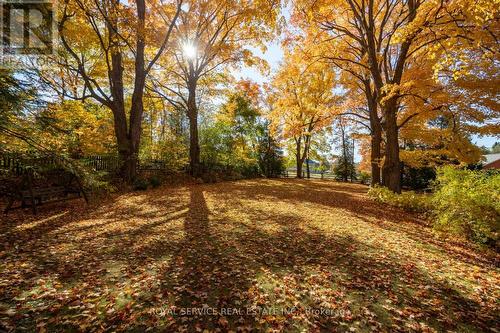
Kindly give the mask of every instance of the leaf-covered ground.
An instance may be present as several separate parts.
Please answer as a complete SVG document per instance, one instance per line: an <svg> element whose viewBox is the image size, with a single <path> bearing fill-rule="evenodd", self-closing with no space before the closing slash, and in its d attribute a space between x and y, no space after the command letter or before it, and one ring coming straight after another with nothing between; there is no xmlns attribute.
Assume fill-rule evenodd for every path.
<svg viewBox="0 0 500 333"><path fill-rule="evenodd" d="M205 185L192 185L119 195L101 205L86 207L80 200L58 206L43 206L38 216L22 210L0 218L0 331L123 331L244 331L325 332L420 331L499 331L499 280L498 257L441 241L415 217L370 201L365 194L367 187L317 180L253 180Z"/></svg>

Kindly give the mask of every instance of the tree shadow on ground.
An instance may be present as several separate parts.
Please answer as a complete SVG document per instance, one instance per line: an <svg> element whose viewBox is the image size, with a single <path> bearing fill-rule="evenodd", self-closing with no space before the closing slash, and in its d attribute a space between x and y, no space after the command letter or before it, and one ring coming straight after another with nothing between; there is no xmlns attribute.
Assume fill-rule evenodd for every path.
<svg viewBox="0 0 500 333"><path fill-rule="evenodd" d="M428 325L439 330L454 329L485 331L497 326L494 308L467 297L444 281L438 281L393 250L383 250L349 235L327 232L310 223L308 213L298 212L309 204L315 209L338 209L353 215L368 229L375 219L385 219L391 223L403 222L397 211L380 212L381 207L362 200L362 192L350 191L350 186L284 181L251 181L186 187L126 196L95 211L80 210L22 229L25 224L16 222L8 227L9 237L2 236L4 265L0 287L0 303L16 309L14 314L0 315L0 322L8 328L32 330L42 323L52 331L102 329L113 331L125 330L186 331L209 329L300 331L347 331L351 328L372 331L422 331ZM249 200L265 202L266 207L246 205ZM331 309L326 315L310 310ZM278 308L276 312L266 313L260 310ZM287 204L287 210L278 209Z"/></svg>
<svg viewBox="0 0 500 333"><path fill-rule="evenodd" d="M378 330L406 330L410 324L415 330L422 329L427 325L440 330L453 329L471 324L483 331L495 326L495 314L493 309L486 309L475 301L467 298L446 283L436 281L410 263L404 262L389 252L384 257L370 255L375 249L350 237L326 234L321 230L312 227L296 215L276 213L271 217L262 211L245 208L248 214L256 217L265 215L269 222L279 227L273 232L266 232L251 222L241 226L242 230L222 237L218 225L228 223L217 218L209 218L210 213L200 188L194 188L191 195L193 207L185 222L186 239L174 264L162 272L162 278L169 282L164 289L180 291L172 300L171 306L178 311L170 317L169 327L189 331L220 328L229 329L274 329L287 332L301 327L313 330L346 330L350 327L367 328ZM219 313L182 314L182 310L191 308L217 309ZM294 308L293 314L278 311L270 315L250 309L275 309ZM229 315L220 312L227 308L238 310ZM320 313L320 308L331 309L327 316Z"/></svg>
<svg viewBox="0 0 500 333"><path fill-rule="evenodd" d="M358 219L389 231L403 233L416 242L429 244L456 257L462 261L484 267L497 267L500 262L500 257L492 252L477 251L468 244L455 242L451 240L445 240L437 238L428 222L413 214L405 212L398 208L378 203L372 200L367 200L366 195L367 190L365 186L357 184L350 184L327 181L311 180L298 180L280 179L266 185L266 197L271 196L280 201L295 203L308 202L330 208L341 208ZM253 200L260 198L253 195L263 187L258 182L251 181L239 183L232 183L231 189L236 192L239 197ZM294 185L299 182L300 187Z"/></svg>

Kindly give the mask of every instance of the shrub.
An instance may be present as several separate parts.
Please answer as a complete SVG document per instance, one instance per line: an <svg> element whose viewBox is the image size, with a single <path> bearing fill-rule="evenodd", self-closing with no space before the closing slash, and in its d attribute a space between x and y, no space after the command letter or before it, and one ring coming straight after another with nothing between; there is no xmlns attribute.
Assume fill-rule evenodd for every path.
<svg viewBox="0 0 500 333"><path fill-rule="evenodd" d="M260 176L260 172L259 165L256 163L247 162L247 163L239 165L236 169L237 173L238 172L246 178L251 178Z"/></svg>
<svg viewBox="0 0 500 333"><path fill-rule="evenodd" d="M342 156L341 156L333 167L333 170L332 170L336 180L341 181L345 181L352 180L356 179L356 173L355 164L353 163L351 158L346 158Z"/></svg>
<svg viewBox="0 0 500 333"><path fill-rule="evenodd" d="M369 196L378 202L389 204L411 212L427 213L427 217L432 217L433 226L435 230L452 235L460 236L477 243L498 247L500 223L500 171L488 172L457 169L451 166L446 166L438 170L436 180L434 184L434 193L431 195L408 192L397 194L384 187L374 187L369 190Z"/></svg>
<svg viewBox="0 0 500 333"><path fill-rule="evenodd" d="M154 188L156 188L160 186L161 184L161 180L156 176L151 176L149 179L149 184Z"/></svg>
<svg viewBox="0 0 500 333"><path fill-rule="evenodd" d="M435 186L436 190L432 198L434 209L436 214L435 227L438 230L460 235L478 243L493 245L497 242L500 223L500 172L496 172L488 174L480 171L462 170L450 166L439 169Z"/></svg>
<svg viewBox="0 0 500 333"><path fill-rule="evenodd" d="M217 172L213 171L209 171L202 174L201 179L202 179L204 183L216 183L218 180Z"/></svg>
<svg viewBox="0 0 500 333"><path fill-rule="evenodd" d="M371 175L368 173L363 171L359 173L358 178L360 180L361 184L367 184L369 183L371 179Z"/></svg>
<svg viewBox="0 0 500 333"><path fill-rule="evenodd" d="M404 188L408 188L412 190L423 190L429 188L432 184L432 183L436 178L436 172L435 168L431 167L425 167L415 168L403 163L401 184Z"/></svg>
<svg viewBox="0 0 500 333"><path fill-rule="evenodd" d="M376 201L398 207L411 212L425 213L430 214L432 211L432 206L431 199L429 195L422 194L418 194L412 191L404 192L400 194L395 193L388 189L384 187L373 187L369 189L368 195Z"/></svg>
<svg viewBox="0 0 500 333"><path fill-rule="evenodd" d="M148 181L144 179L140 178L137 178L133 183L133 189L136 191L142 191L147 190L148 186Z"/></svg>

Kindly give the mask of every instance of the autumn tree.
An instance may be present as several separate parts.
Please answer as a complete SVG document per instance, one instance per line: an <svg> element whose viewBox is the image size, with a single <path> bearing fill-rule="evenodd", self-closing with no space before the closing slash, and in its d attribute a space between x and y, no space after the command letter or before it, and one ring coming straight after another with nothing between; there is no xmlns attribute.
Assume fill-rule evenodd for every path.
<svg viewBox="0 0 500 333"><path fill-rule="evenodd" d="M344 122L348 121L367 131L369 137L368 162L371 175L371 186L381 185L381 167L383 159L383 137L382 118L379 111L380 111L376 98L376 93L373 88L369 75L361 75L355 72L344 71L340 75L339 85L345 89L345 100L340 108L344 117ZM332 62L329 58L328 62Z"/></svg>
<svg viewBox="0 0 500 333"><path fill-rule="evenodd" d="M494 95L490 90L491 79L484 76L479 80L470 75L455 80L451 77L453 73L440 72L438 80L433 76L435 61L424 57L417 59L413 59L406 70L405 75L414 78L410 83L400 87L399 93L404 95L398 113L400 160L406 169L434 168L440 165L449 163L466 165L477 163L481 154L479 148L473 145L470 139L473 134L486 134L493 135L499 131L495 121L499 115Z"/></svg>
<svg viewBox="0 0 500 333"><path fill-rule="evenodd" d="M360 38L351 38L352 34L342 33L335 35L331 33L331 16L338 15L340 20L345 20L340 11L336 11L334 3L322 2L296 1L292 21L301 31L300 37L293 29L288 39L301 46L306 53L312 58L330 64L336 68L341 70L338 76L338 87L342 87L346 98L341 108L344 114L353 121L366 127L370 135L370 153L371 185L381 184L382 145L383 139L382 119L377 101L377 94L369 71L366 65L366 59L367 51Z"/></svg>
<svg viewBox="0 0 500 333"><path fill-rule="evenodd" d="M217 136L217 138L210 138L220 143L217 148L212 146L212 150L219 150L218 147L225 151L223 155L225 155L225 163L240 171L247 169L253 169L256 173L258 156L257 158L257 149L256 149L261 132L260 111L255 103L245 94L243 90L236 88L227 96L227 100L219 109L215 116L213 129L217 129L217 133L212 133L212 136ZM204 163L211 163L205 157ZM218 159L213 159L214 163Z"/></svg>
<svg viewBox="0 0 500 333"><path fill-rule="evenodd" d="M296 157L297 177L301 179L303 163L309 155L312 135L331 121L333 115L336 111L336 106L339 98L334 92L335 74L330 65L308 59L302 51L286 52L284 61L272 82L275 96L274 108L269 115L273 128L282 132L284 138L290 138L294 140Z"/></svg>
<svg viewBox="0 0 500 333"><path fill-rule="evenodd" d="M179 21L174 30L175 40L177 47L169 49L165 55L163 64L164 74L169 78L163 81L173 83L164 85L161 81L153 82L154 89L171 102L175 107L186 112L189 122L190 144L190 172L195 175L199 174L200 154L198 124L200 96L200 85L204 88L216 85L228 80L225 70L243 63L250 66L262 62L254 56L249 46L264 47L264 42L272 38L280 5L280 1L249 1L245 0L233 1L226 0L222 1L197 0L195 1L186 1L179 16Z"/></svg>
<svg viewBox="0 0 500 333"><path fill-rule="evenodd" d="M438 4L432 1L421 1L417 0L403 1L309 1L298 1L302 11L308 13L307 17L316 25L316 29L325 33L330 43L331 52L328 56L338 62L340 68L350 71L353 65L364 75L369 74L370 83L381 111L383 128L385 135L385 149L382 173L382 182L392 190L397 192L401 190L400 178L399 129L415 116L411 114L409 119L399 115L408 97L419 98L425 101L425 97L419 96L412 90L415 76L409 75L408 69L416 67L421 58L430 58L441 52L447 52L472 41L472 36L479 36L479 45L473 45L474 48L482 47L487 50L491 49L491 42L483 43L483 39L490 41L495 34L492 30L497 26L494 13L498 13L493 4L482 2L460 2L444 1ZM458 63L451 61L454 66Z"/></svg>
<svg viewBox="0 0 500 333"><path fill-rule="evenodd" d="M50 144L51 147L59 152L64 152L73 158L81 158L85 156L96 154L107 154L111 152L116 148L114 139L112 119L106 109L102 106L95 103L67 100L60 103L49 103L35 114L36 127L40 129L40 138L46 144Z"/></svg>
<svg viewBox="0 0 500 333"><path fill-rule="evenodd" d="M65 89L64 93L77 100L93 99L111 110L114 118L114 128L119 154L122 161L122 176L130 182L135 176L137 158L141 137L141 127L144 109L143 101L146 79L165 50L171 46L169 42L183 3L182 0L171 2L152 1L147 3L143 0L124 2L116 0L99 1L67 0L61 4L60 20L58 25L62 48L61 52L62 56L55 61L72 74L76 81L76 88L72 90ZM60 85L55 88L62 88L61 80L53 80Z"/></svg>

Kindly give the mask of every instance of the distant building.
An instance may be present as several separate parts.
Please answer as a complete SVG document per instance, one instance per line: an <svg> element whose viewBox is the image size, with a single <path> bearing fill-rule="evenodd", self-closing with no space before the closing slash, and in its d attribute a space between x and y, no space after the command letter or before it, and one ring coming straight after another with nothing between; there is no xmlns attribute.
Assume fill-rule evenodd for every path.
<svg viewBox="0 0 500 333"><path fill-rule="evenodd" d="M500 153L495 153L497 154L490 154L484 155L482 156L486 159L485 160L482 165L483 169L500 169Z"/></svg>

